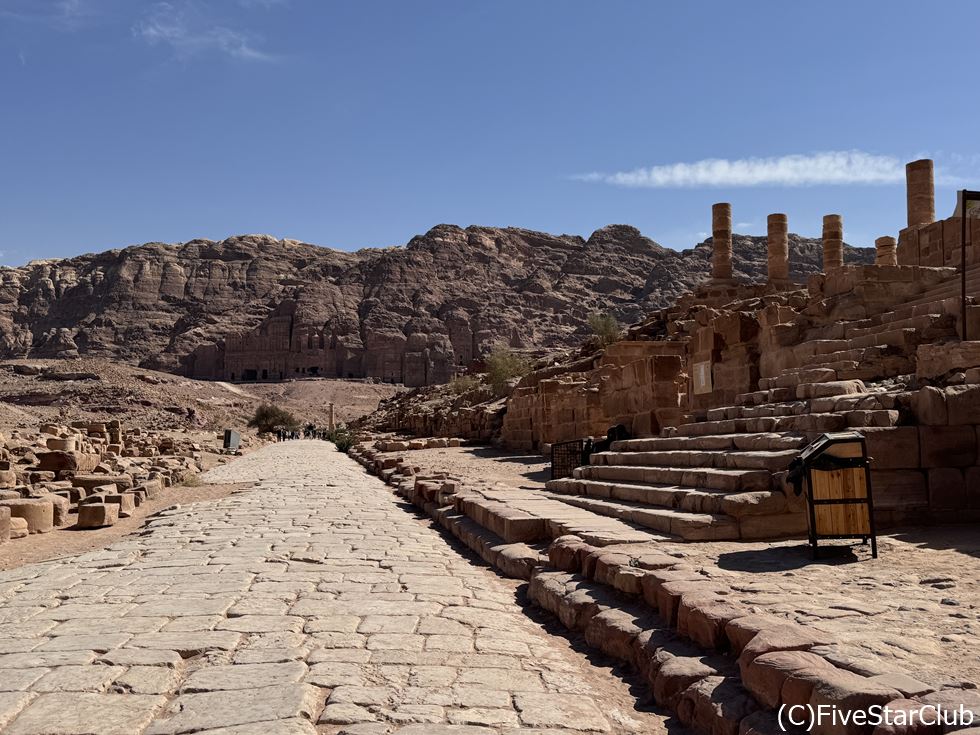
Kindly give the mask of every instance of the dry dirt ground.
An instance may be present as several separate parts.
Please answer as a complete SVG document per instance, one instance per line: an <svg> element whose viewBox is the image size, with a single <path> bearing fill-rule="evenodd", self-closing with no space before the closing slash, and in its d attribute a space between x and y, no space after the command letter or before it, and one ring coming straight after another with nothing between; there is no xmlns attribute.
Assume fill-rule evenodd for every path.
<svg viewBox="0 0 980 735"><path fill-rule="evenodd" d="M741 603L832 633L843 654L859 658L877 658L933 685L948 681L980 683L980 529L974 524L892 530L879 537L879 558L874 560L863 546L834 558L812 560L808 546L800 539L775 542L712 542L657 544L657 549L680 556L706 574L727 584ZM479 446L411 451L398 453L425 472L445 472L466 482L499 484L543 492L551 464L540 456L509 453ZM853 542L827 542L845 547Z"/></svg>
<svg viewBox="0 0 980 735"><path fill-rule="evenodd" d="M360 381L313 379L274 384L239 384L194 380L166 373L147 370L101 358L85 358L73 360L10 360L0 363L0 431L18 427L36 430L38 422L99 421L120 417L127 426L177 430L187 427L214 430L229 427L244 430L248 419L260 403L272 401L293 412L301 420L326 425L328 403L333 402L338 420L349 420L374 410L380 399L390 397L399 389L394 386ZM14 371L35 368L41 374L25 376Z"/></svg>

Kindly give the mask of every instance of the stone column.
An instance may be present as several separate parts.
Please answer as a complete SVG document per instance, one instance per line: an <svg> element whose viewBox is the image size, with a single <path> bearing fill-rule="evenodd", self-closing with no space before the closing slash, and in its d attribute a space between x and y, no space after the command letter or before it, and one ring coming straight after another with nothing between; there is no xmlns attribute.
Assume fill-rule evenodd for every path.
<svg viewBox="0 0 980 735"><path fill-rule="evenodd" d="M778 281L788 281L789 275L788 218L786 214L776 213L769 215L767 219L768 233L767 241L768 247L768 278L769 282Z"/></svg>
<svg viewBox="0 0 980 735"><path fill-rule="evenodd" d="M934 180L934 172L933 161L929 159L922 159L906 164L907 193L907 214L909 227L929 224L935 221Z"/></svg>
<svg viewBox="0 0 980 735"><path fill-rule="evenodd" d="M888 236L883 236L875 240L876 256L875 265L882 266L893 266L897 265L897 243L895 238Z"/></svg>
<svg viewBox="0 0 980 735"><path fill-rule="evenodd" d="M329 403L328 410L328 426L329 430L333 431L336 427L335 420L335 416L334 403Z"/></svg>
<svg viewBox="0 0 980 735"><path fill-rule="evenodd" d="M712 206L712 241L713 245L712 268L712 278L718 280L731 280L733 276L732 261L732 222L731 205L727 203L717 203Z"/></svg>
<svg viewBox="0 0 980 735"><path fill-rule="evenodd" d="M823 264L824 274L843 266L843 229L842 216L837 213L823 216L823 231L822 235L823 247Z"/></svg>

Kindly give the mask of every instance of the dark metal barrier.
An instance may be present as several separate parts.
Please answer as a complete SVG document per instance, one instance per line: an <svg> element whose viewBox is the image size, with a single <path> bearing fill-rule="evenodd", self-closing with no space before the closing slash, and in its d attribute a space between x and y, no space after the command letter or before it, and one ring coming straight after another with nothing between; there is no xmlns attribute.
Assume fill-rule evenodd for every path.
<svg viewBox="0 0 980 735"><path fill-rule="evenodd" d="M551 444L551 479L558 479L572 476L574 468L588 464L590 455L592 451L592 439L581 439Z"/></svg>

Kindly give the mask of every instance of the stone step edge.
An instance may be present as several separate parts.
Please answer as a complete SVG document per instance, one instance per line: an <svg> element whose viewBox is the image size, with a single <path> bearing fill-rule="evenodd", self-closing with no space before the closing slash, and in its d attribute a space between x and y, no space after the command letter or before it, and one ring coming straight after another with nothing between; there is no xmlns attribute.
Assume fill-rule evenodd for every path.
<svg viewBox="0 0 980 735"><path fill-rule="evenodd" d="M396 486L396 492L432 518L444 529L458 539L492 567L509 577L526 580L530 579L532 569L547 559L541 553L522 542L510 543L463 514L457 512L451 503L446 503L440 492L432 492L431 483L419 483L414 476L390 475L386 482ZM350 455L370 472L376 474L373 457L363 450L356 451L352 448ZM447 489L451 495L453 490Z"/></svg>
<svg viewBox="0 0 980 735"><path fill-rule="evenodd" d="M562 536L550 543L546 559L525 544L509 544L450 507L426 500L414 478L402 478L398 483L398 494L414 497L418 505L503 575L530 581L529 597L546 611L544 592L535 592L547 574L579 575L597 588L610 587L627 597L639 597L643 602L626 602L633 613L619 605L602 608L584 594L564 605L572 611L559 618L567 629L585 631L587 644L633 666L643 674L656 699L676 712L683 723L707 735L715 730L710 721L733 709L720 707L713 694L724 685L735 691L735 696L749 695L739 725L742 732L770 733L779 731L773 711L780 702L766 704L787 681L810 689L808 701L835 704L847 710L847 699L865 682L878 703L919 707L923 700L880 682L902 674L869 677L827 662L826 672L836 677L822 683L812 670L786 673L769 654L805 652L832 642L809 634L804 626L769 615L759 615L733 605L725 615L712 614L711 604L732 605L719 594L706 600L701 596L711 585L709 578L671 580L669 573L682 562L665 554L634 557L590 545L577 536ZM651 613L660 618L662 628L683 644L687 638L698 650L691 656L675 655L656 645L658 631L629 624L628 618L648 619ZM728 661L738 672L724 676L725 666L711 667L703 658L723 656L726 647L739 656ZM371 455L352 450L351 455L369 471L376 470ZM647 572L664 571L659 587L641 581ZM652 589L656 607L651 606L645 588ZM727 644L710 648L702 644L720 643L722 634ZM673 623L663 628L663 617L673 617ZM840 677L847 679L851 687L841 687ZM691 671L691 659L703 665ZM870 693L862 690L862 703ZM749 676L749 686L743 682L743 675ZM680 571L682 577L693 573Z"/></svg>
<svg viewBox="0 0 980 735"><path fill-rule="evenodd" d="M742 709L743 718L753 717L741 727L766 722L781 704L832 704L849 711L847 701L857 700L900 708L928 704L932 689L899 671L889 671L883 662L879 673L871 674L833 654L831 637L815 634L802 625L768 614L753 613L749 608L726 599L722 583L700 574L670 555L653 553L634 558L620 552L591 547L576 537L561 537L549 546L549 561L554 573L541 566L533 572L529 596L545 609L555 609L556 601L548 599L547 578L564 574L593 584L586 593L581 585L557 602L558 617L567 628L584 632L588 644L630 664L646 678L658 703L672 708L689 707L717 686L726 685L737 700L740 692L747 692L756 706ZM697 650L693 657L705 665L705 658L727 657L736 674L727 674L724 666L673 666L665 676L663 666L672 656L649 651L652 642L663 640L665 632ZM670 676L686 669L692 680L681 693L669 681ZM696 717L690 723L705 732L718 732ZM722 674L722 681L709 682L700 692L691 690L701 682ZM652 630L638 625L640 621L657 620L660 628ZM617 598L624 603L604 606L601 601ZM681 720L691 716L678 708ZM602 594L604 586L614 592ZM797 659L798 667L787 666ZM707 700L718 705L712 695Z"/></svg>

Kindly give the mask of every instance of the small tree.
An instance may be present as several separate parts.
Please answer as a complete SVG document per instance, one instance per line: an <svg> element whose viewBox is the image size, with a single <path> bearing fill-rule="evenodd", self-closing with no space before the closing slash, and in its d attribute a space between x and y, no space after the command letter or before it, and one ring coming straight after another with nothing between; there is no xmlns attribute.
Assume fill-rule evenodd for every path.
<svg viewBox="0 0 980 735"><path fill-rule="evenodd" d="M588 317L588 323L601 347L607 346L618 340L620 335L620 331L619 324L611 314L595 312Z"/></svg>
<svg viewBox="0 0 980 735"><path fill-rule="evenodd" d="M505 395L510 380L521 377L529 373L531 369L531 364L527 358L505 347L499 345L494 347L486 360L486 367L490 384L495 394L499 396Z"/></svg>
<svg viewBox="0 0 980 735"><path fill-rule="evenodd" d="M278 429L295 430L299 425L298 419L290 412L273 404L262 404L256 410L253 416L248 422L248 426L257 429L259 433L268 433Z"/></svg>

